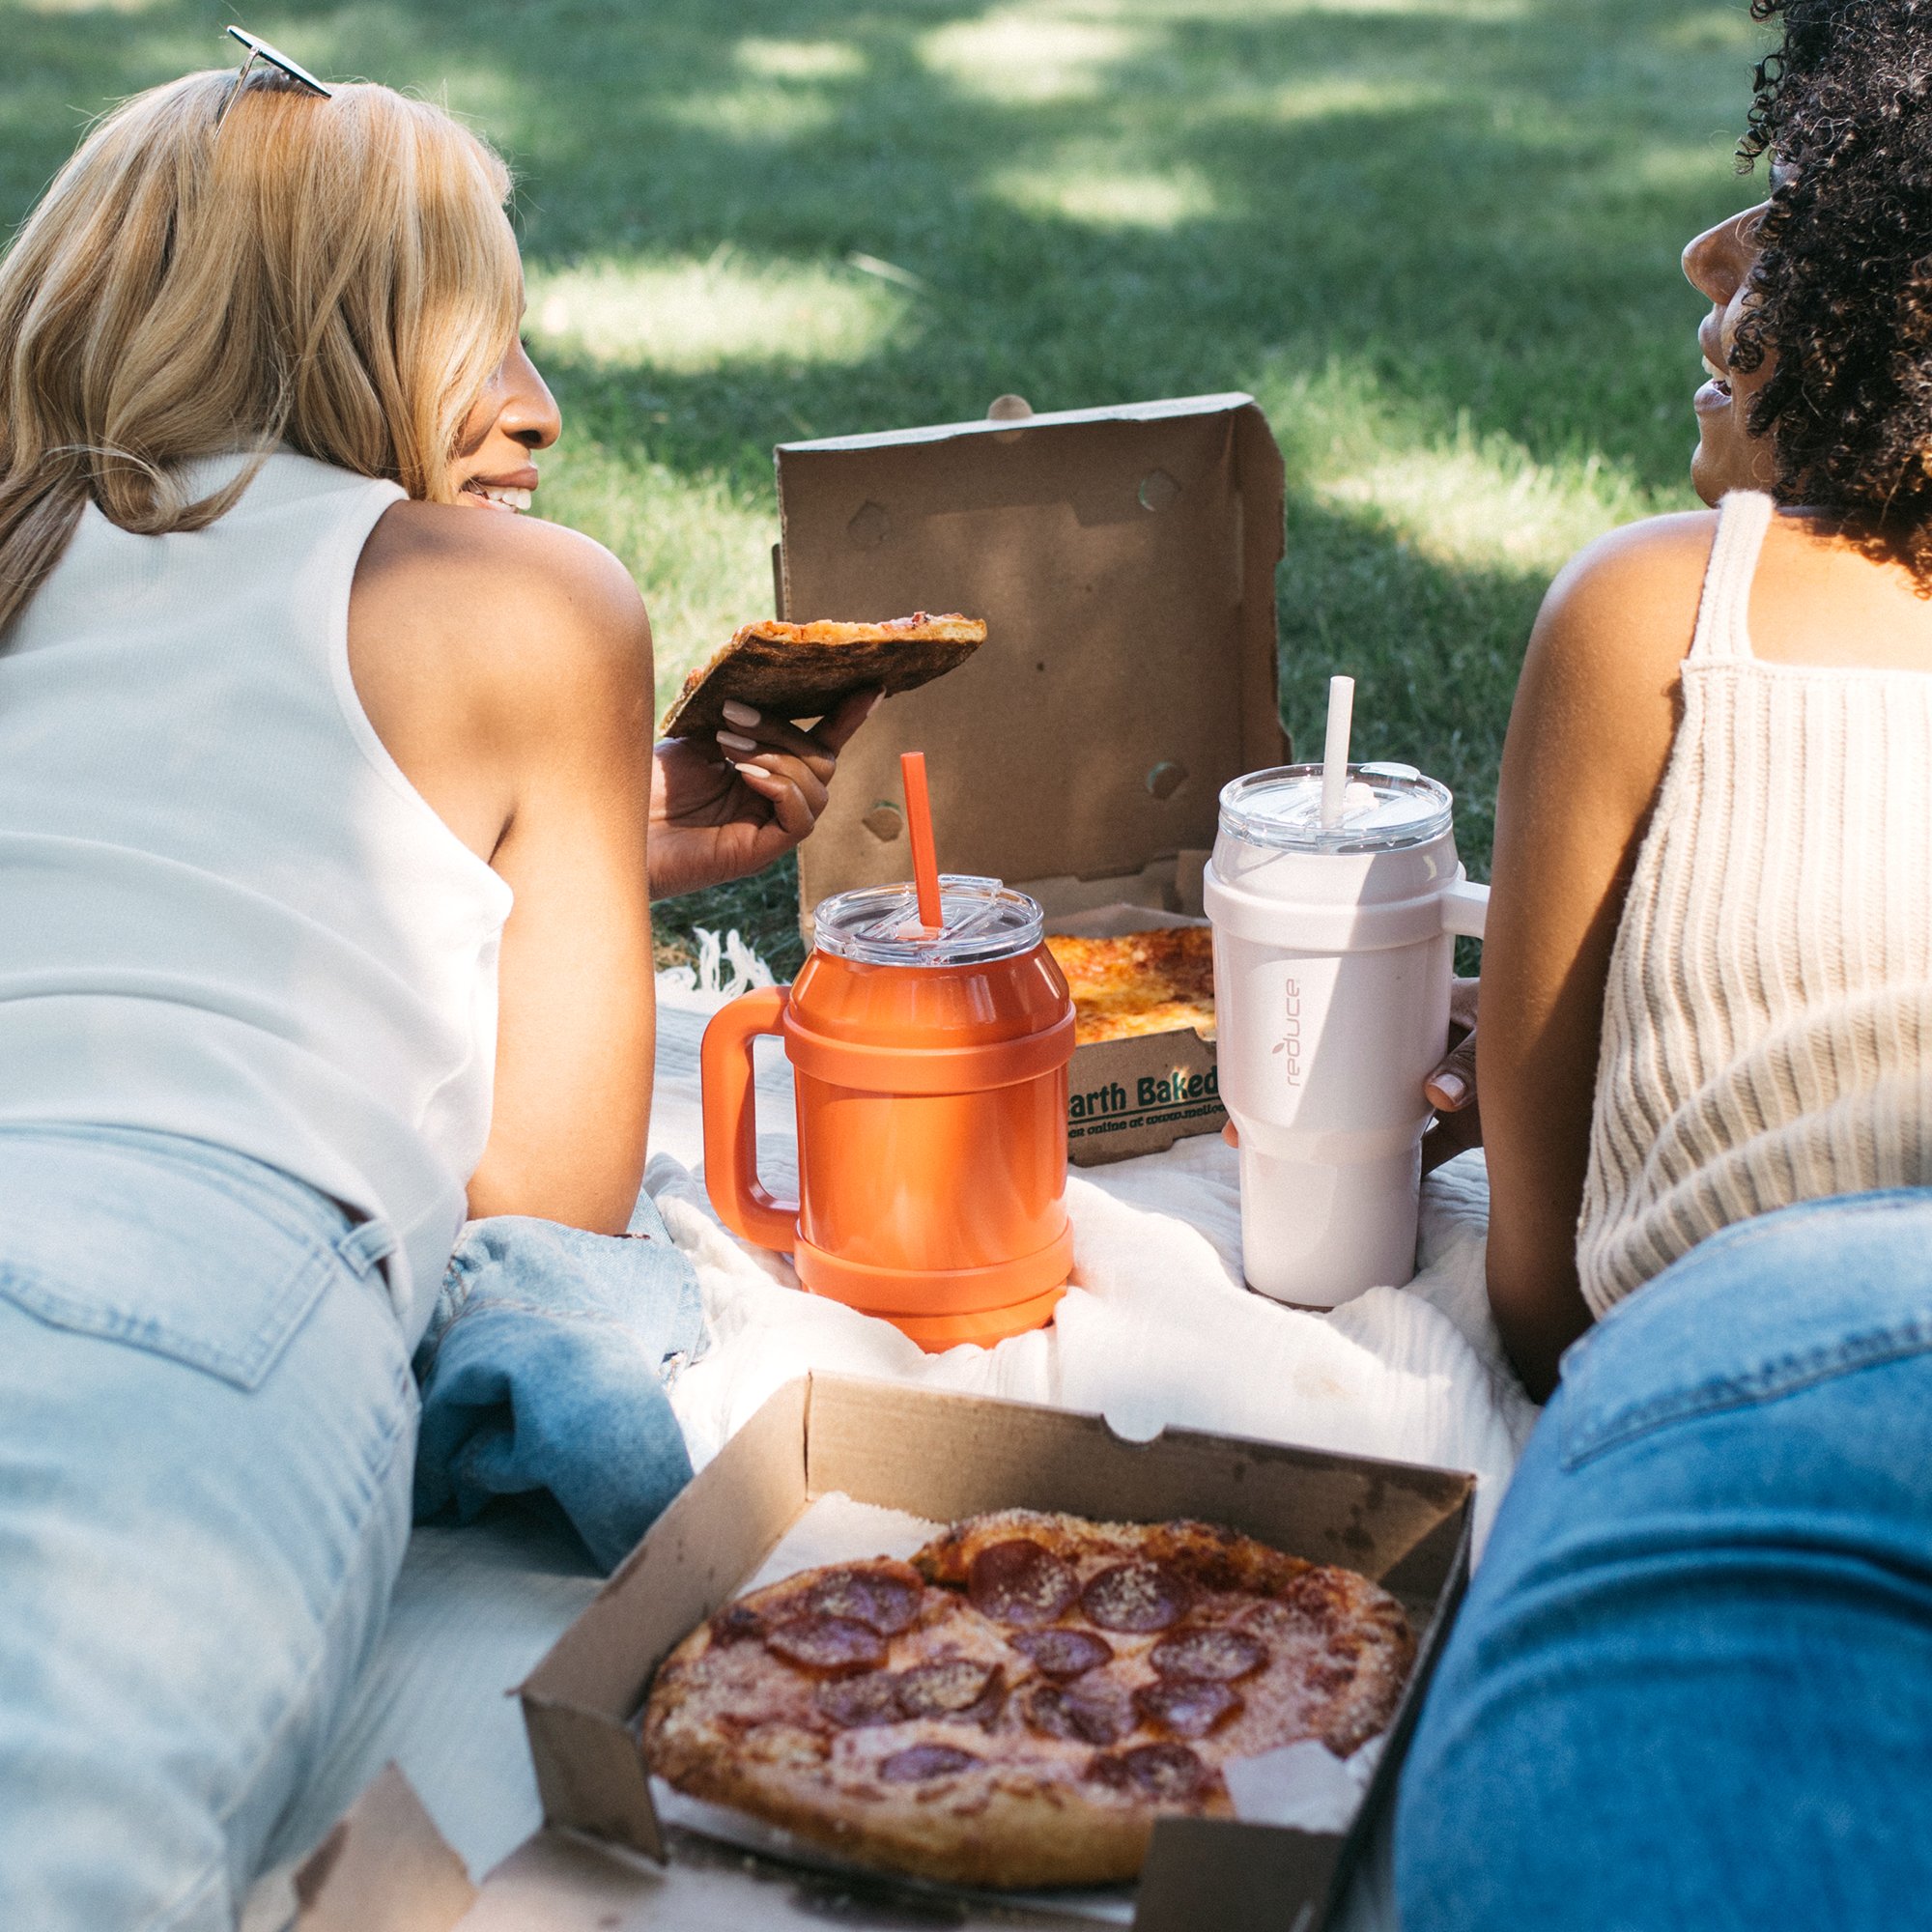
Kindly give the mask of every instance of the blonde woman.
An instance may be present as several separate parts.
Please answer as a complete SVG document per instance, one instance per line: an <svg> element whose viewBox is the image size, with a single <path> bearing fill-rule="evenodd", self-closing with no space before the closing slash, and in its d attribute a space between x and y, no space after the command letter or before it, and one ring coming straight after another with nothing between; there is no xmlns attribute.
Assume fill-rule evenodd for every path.
<svg viewBox="0 0 1932 1932"><path fill-rule="evenodd" d="M86 138L0 262L0 1923L44 1931L227 1926L269 1831L318 1754L382 1620L407 1532L415 1401L409 1361L465 1214L519 1213L621 1232L639 1190L649 1109L653 1026L649 898L760 866L810 831L858 704L811 737L759 719L722 753L653 752L651 635L637 590L610 554L565 529L523 519L558 412L517 339L522 281L500 161L444 113L374 85L325 89L275 62L187 77L130 100Z"/></svg>

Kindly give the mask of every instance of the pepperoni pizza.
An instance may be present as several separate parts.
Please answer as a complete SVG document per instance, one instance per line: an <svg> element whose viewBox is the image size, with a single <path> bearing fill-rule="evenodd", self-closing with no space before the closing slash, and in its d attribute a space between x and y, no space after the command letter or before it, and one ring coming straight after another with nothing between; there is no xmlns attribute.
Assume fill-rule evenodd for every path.
<svg viewBox="0 0 1932 1932"><path fill-rule="evenodd" d="M1229 1814L1224 1763L1314 1738L1343 1756L1387 1725L1415 1654L1401 1605L1361 1575L1291 1557L1231 1531L1184 1520L1153 1525L1095 1523L1066 1516L1010 1510L959 1522L905 1563L883 1559L809 1570L731 1603L685 1639L659 1669L644 1714L643 1744L651 1768L686 1794L739 1808L856 1861L952 1883L1003 1887L1101 1884L1135 1876L1157 1816Z"/></svg>

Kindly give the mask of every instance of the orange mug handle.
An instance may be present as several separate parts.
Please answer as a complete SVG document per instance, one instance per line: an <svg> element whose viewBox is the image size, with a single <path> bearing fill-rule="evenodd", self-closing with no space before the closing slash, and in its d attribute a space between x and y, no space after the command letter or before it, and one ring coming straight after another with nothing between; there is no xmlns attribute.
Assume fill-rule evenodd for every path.
<svg viewBox="0 0 1932 1932"><path fill-rule="evenodd" d="M780 1251L793 1251L798 1241L798 1204L776 1201L757 1177L753 1041L759 1035L779 1035L788 1004L789 987L759 988L736 997L710 1020L703 1035L699 1053L705 1179L709 1199L726 1227L753 1244Z"/></svg>

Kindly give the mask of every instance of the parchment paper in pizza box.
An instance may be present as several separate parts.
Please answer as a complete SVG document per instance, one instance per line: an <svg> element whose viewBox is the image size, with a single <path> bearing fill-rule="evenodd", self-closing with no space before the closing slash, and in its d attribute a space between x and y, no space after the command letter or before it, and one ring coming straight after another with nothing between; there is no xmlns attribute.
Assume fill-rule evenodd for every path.
<svg viewBox="0 0 1932 1932"><path fill-rule="evenodd" d="M911 876L896 760L904 749L927 752L939 857L945 869L991 875L1036 894L1051 917L1113 901L1198 915L1201 867L1215 836L1219 789L1233 778L1285 759L1278 702L1275 571L1283 553L1284 465L1264 413L1249 395L1227 393L1042 415L1009 397L999 418L786 444L776 450L781 531L775 571L782 617L873 619L916 610L958 611L986 620L988 639L959 670L892 700L841 754L839 784L799 860L802 925L826 895ZM1217 1098L1201 1107L1212 1054L1183 1040L1174 1065L1140 1042L1110 1042L1104 1082L1075 1060L1074 1091L1120 1085L1134 1105L1095 1113L1069 1148L1082 1164L1151 1151L1223 1123ZM1179 1072L1182 1101L1140 1107L1140 1086Z"/></svg>
<svg viewBox="0 0 1932 1932"><path fill-rule="evenodd" d="M661 1816L637 1747L636 1724L656 1665L688 1632L754 1577L814 1500L833 1492L938 1523L1008 1506L1061 1510L1100 1520L1163 1520L1183 1515L1225 1523L1312 1560L1345 1563L1378 1580L1408 1607L1422 1646L1376 1772L1344 1831L1306 1831L1232 1819L1172 1818L1159 1823L1133 1901L1137 1932L1256 1932L1324 1925L1399 1763L1417 1703L1466 1577L1474 1479L1464 1474L1174 1429L1145 1442L1119 1438L1098 1416L896 1384L815 1375L779 1391L688 1487L520 1690L548 1828L484 1887L484 1900L512 1866L528 1882L580 1834L652 1861L626 1867L652 1900L652 1922L744 1932L803 1925L825 1916L824 1885L857 1888L885 1910L896 1894L910 1911L924 1894L895 1879L815 1873L802 1861L708 1850ZM1039 1900L950 1891L949 1922L970 1928L1066 1922L1064 1895L1049 1915Z"/></svg>

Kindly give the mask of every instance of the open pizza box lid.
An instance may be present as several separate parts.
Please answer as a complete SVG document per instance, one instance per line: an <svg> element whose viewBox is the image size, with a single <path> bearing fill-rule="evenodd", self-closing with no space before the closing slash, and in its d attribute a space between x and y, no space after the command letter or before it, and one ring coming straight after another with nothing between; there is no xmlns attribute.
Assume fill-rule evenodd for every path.
<svg viewBox="0 0 1932 1932"><path fill-rule="evenodd" d="M984 618L988 639L963 668L895 699L843 754L829 809L799 854L802 920L829 894L911 877L896 763L903 749L926 752L942 867L998 877L1039 897L1050 916L1120 900L1198 914L1200 867L1214 838L1219 789L1233 778L1284 759L1277 693L1275 571L1283 553L1284 464L1261 408L1246 394L1227 393L1110 408L993 419L785 444L776 450L781 540L775 561L781 617L878 620L923 609Z"/></svg>
<svg viewBox="0 0 1932 1932"><path fill-rule="evenodd" d="M1406 1604L1420 1652L1373 1779L1347 1832L1306 1832L1221 1819L1161 1821L1133 1900L1137 1932L1317 1931L1332 1911L1397 1770L1428 1677L1466 1580L1475 1478L1457 1472L1172 1428L1147 1442L1122 1438L1098 1415L817 1374L781 1388L697 1475L520 1689L546 1825L475 1888L394 1770L375 1782L298 1877L300 1932L624 1931L646 1926L746 1932L857 1917L860 1922L1067 1926L1060 1913L988 1903L986 1896L788 1864L666 1828L638 1748L636 1721L656 1666L686 1634L739 1590L814 1499L833 1493L942 1521L1007 1507L1062 1510L1101 1520L1197 1518L1227 1524L1308 1559L1344 1564L1375 1578Z"/></svg>

